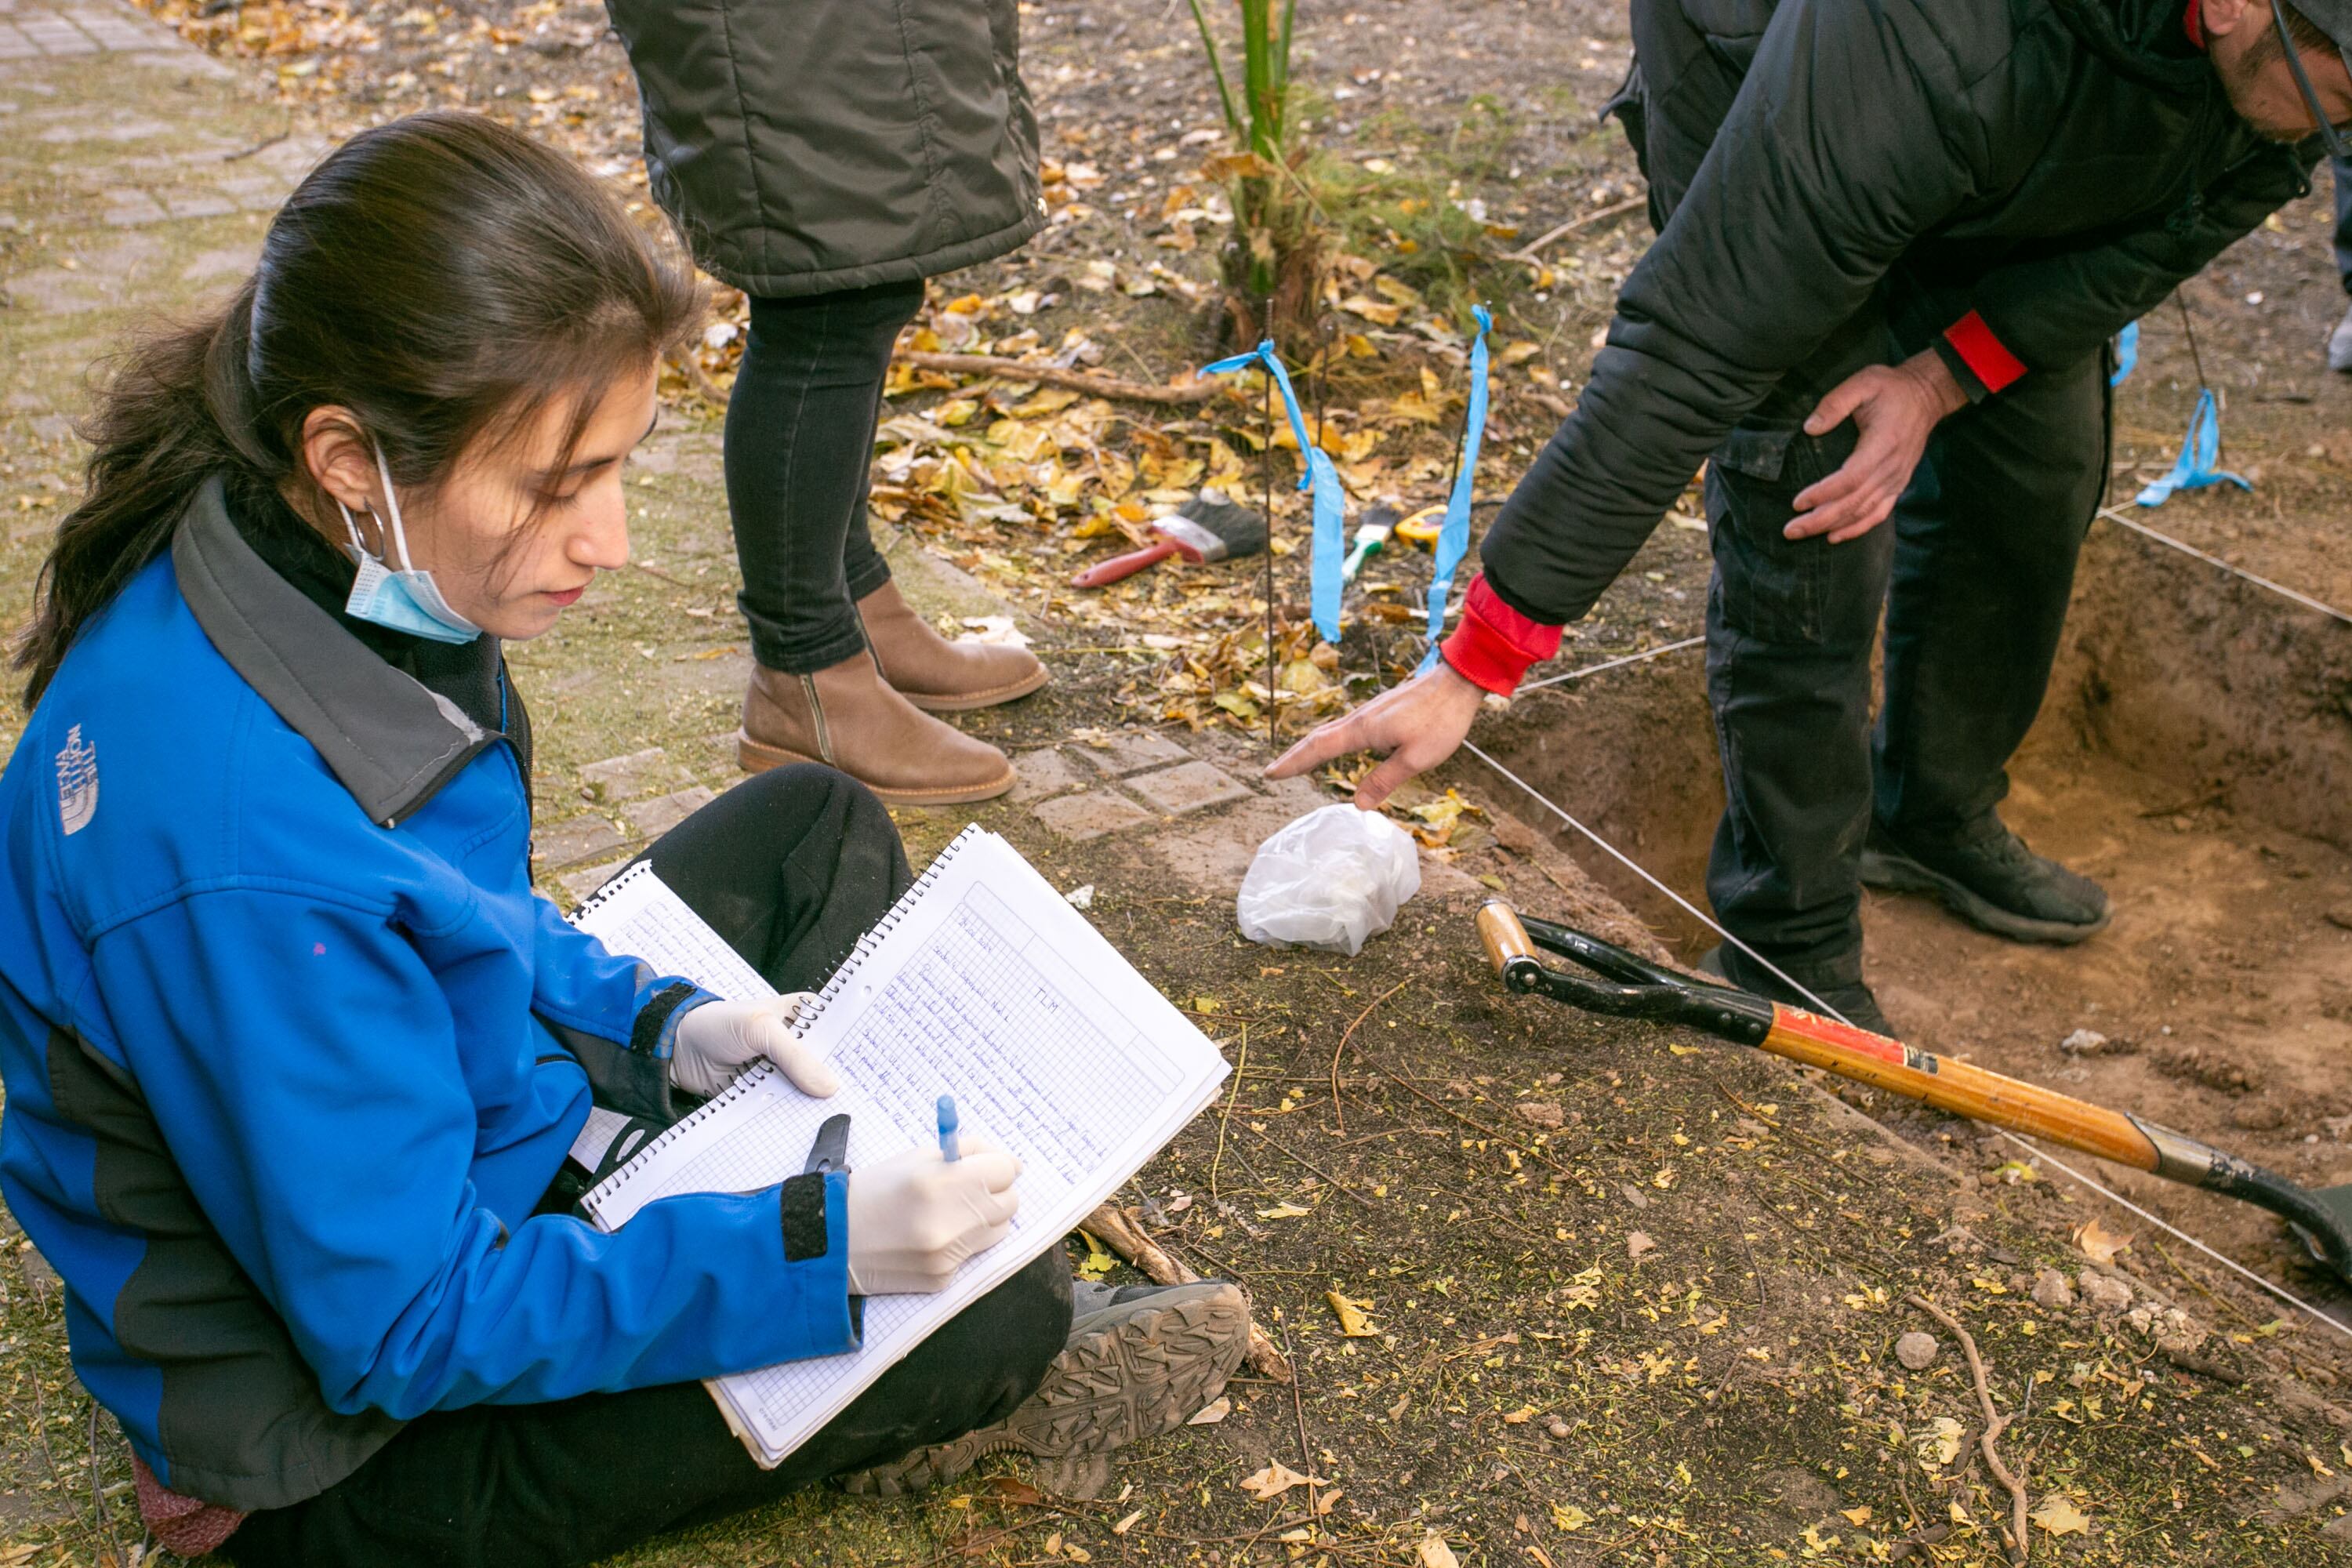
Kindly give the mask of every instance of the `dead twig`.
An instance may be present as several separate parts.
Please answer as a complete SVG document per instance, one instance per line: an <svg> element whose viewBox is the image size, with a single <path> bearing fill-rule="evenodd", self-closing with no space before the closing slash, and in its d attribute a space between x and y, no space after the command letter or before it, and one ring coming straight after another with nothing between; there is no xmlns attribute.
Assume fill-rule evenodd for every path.
<svg viewBox="0 0 2352 1568"><path fill-rule="evenodd" d="M1295 1377L1291 1381L1295 1418L1300 1447L1302 1472L1307 1476L1309 1514L1319 1518L1322 1511L1318 1501L1318 1483L1313 1473L1315 1468L1303 1412L1303 1396L1299 1384ZM1288 1336L1286 1327L1284 1337L1284 1352L1288 1352Z"/></svg>
<svg viewBox="0 0 2352 1568"><path fill-rule="evenodd" d="M1502 260L1534 263L1539 260L1539 253L1552 242L1565 236L1645 205L1647 195L1628 198L1561 223L1520 249L1504 257Z"/></svg>
<svg viewBox="0 0 2352 1568"><path fill-rule="evenodd" d="M1248 1043L1248 1024L1243 1023L1239 1037L1237 1064L1233 1079L1233 1088L1220 1119L1217 1145L1213 1159L1210 1184L1212 1201L1219 1196L1218 1183L1230 1120L1243 1079L1246 1075Z"/></svg>
<svg viewBox="0 0 2352 1568"><path fill-rule="evenodd" d="M2008 1467L1994 1446L2011 1419L1998 1412L1990 1394L1987 1372L1972 1335L1951 1315L1919 1294L1912 1293L1906 1300L1937 1321L1958 1339L1969 1366L1976 1392L1987 1423L1978 1445L1989 1469L2009 1492L2011 1500L2011 1529L2019 1564L2027 1562L2030 1549L2027 1492L2021 1479Z"/></svg>
<svg viewBox="0 0 2352 1568"><path fill-rule="evenodd" d="M1081 1226L1156 1283L1165 1286L1195 1282L1202 1277L1164 1249L1147 1234L1135 1215L1113 1204L1106 1203L1092 1212ZM1291 1383L1294 1375L1288 1361L1253 1320L1245 1360L1263 1375L1279 1383Z"/></svg>
<svg viewBox="0 0 2352 1568"><path fill-rule="evenodd" d="M1417 1088L1377 1061L1371 1063L1381 1075L1441 1112L1472 1129L1489 1140L1515 1147L1510 1138L1449 1107ZM1574 1173L1530 1146L1526 1152L1531 1157L1560 1175L1572 1177Z"/></svg>
<svg viewBox="0 0 2352 1568"><path fill-rule="evenodd" d="M1063 387L1113 400L1186 405L1206 403L1217 395L1223 384L1203 378L1172 384L1156 384L983 355L972 355L915 350L899 350L893 358L918 368L961 374L992 375L1007 381Z"/></svg>
<svg viewBox="0 0 2352 1568"><path fill-rule="evenodd" d="M1299 1155L1265 1133L1260 1132L1253 1126L1245 1124L1245 1131L1323 1180L1334 1188L1368 1208L1377 1209L1378 1205L1359 1194L1328 1171Z"/></svg>
<svg viewBox="0 0 2352 1568"><path fill-rule="evenodd" d="M1330 1058L1329 1081L1333 1095L1338 1134L1344 1136L1346 1131L1344 1107L1340 1092L1339 1062L1354 1034L1378 1006L1400 992L1412 983L1410 976L1369 1003L1346 1028Z"/></svg>

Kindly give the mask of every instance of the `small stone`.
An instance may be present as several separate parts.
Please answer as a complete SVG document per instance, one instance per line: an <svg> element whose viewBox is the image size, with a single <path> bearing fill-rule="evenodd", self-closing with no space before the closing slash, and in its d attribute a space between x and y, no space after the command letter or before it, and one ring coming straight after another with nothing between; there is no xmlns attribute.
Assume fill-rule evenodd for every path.
<svg viewBox="0 0 2352 1568"><path fill-rule="evenodd" d="M2110 1316L2121 1314L2131 1307L2134 1298L2130 1287L2111 1277L2085 1268L2078 1272L2076 1284L2083 1300L2099 1312Z"/></svg>
<svg viewBox="0 0 2352 1568"><path fill-rule="evenodd" d="M2043 1268L2037 1272L2032 1289L2032 1299L2038 1305L2047 1310L2055 1310L2072 1307L2076 1301L2075 1290L2062 1271L2053 1268Z"/></svg>
<svg viewBox="0 0 2352 1568"><path fill-rule="evenodd" d="M2095 1055L2108 1044L2107 1036L2086 1028L2077 1028L2060 1041L2058 1048L2063 1053L2070 1055Z"/></svg>
<svg viewBox="0 0 2352 1568"><path fill-rule="evenodd" d="M618 848L625 841L623 836L604 818L592 814L580 816L538 832L532 847L543 868L561 868Z"/></svg>
<svg viewBox="0 0 2352 1568"><path fill-rule="evenodd" d="M2202 1347L2209 1337L2208 1331L2179 1307L2160 1307L2145 1301L2132 1309L2126 1320L2136 1329L2154 1340L2160 1349L2174 1355L2191 1355Z"/></svg>
<svg viewBox="0 0 2352 1568"><path fill-rule="evenodd" d="M1899 1337L1895 1347L1896 1358L1904 1367L1914 1372L1924 1371L1934 1363L1941 1347L1934 1336L1924 1331L1911 1331Z"/></svg>
<svg viewBox="0 0 2352 1568"><path fill-rule="evenodd" d="M1563 1109L1558 1102L1544 1100L1526 1100L1517 1102L1514 1107L1515 1113L1524 1120L1540 1126L1557 1129L1564 1125L1565 1114Z"/></svg>
<svg viewBox="0 0 2352 1568"><path fill-rule="evenodd" d="M1570 1427L1564 1420L1558 1416L1554 1416L1547 1423L1546 1431L1553 1439L1565 1439L1570 1434Z"/></svg>
<svg viewBox="0 0 2352 1568"><path fill-rule="evenodd" d="M1068 891L1065 896L1066 900L1074 909L1083 911L1089 910L1096 895L1095 884L1087 883Z"/></svg>

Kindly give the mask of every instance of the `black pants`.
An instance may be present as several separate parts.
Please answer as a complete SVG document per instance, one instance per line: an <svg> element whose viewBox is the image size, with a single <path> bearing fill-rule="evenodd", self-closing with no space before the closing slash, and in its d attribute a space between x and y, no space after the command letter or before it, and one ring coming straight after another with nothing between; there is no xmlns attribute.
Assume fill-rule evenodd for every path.
<svg viewBox="0 0 2352 1568"><path fill-rule="evenodd" d="M723 446L725 478L744 585L739 599L759 664L796 675L822 669L857 654L866 645L854 604L888 581L888 567L872 542L866 512L874 438L887 372L897 336L921 306L923 284L916 281L793 298L751 300L749 335L728 408Z"/></svg>
<svg viewBox="0 0 2352 1568"><path fill-rule="evenodd" d="M1822 396L1863 367L1907 358L1969 310L1967 282L1897 265L1869 300L1780 381L1710 458L1706 489L1716 564L1707 604L1707 678L1728 800L1711 852L1707 892L1724 926L1807 985L1847 984L1861 978L1859 854L1874 815L1896 829L1938 832L1989 813L2007 792L2006 764L2040 709L2071 592L2074 562L2106 479L2109 405L2105 355L2062 371L2037 371L1938 426L1893 518L1846 544L1782 538L1797 493L1839 468L1858 439L1853 421L1816 439L1800 428ZM1769 7L1729 6L1695 22L1692 7L1638 0L1630 14L1638 64L1617 104L1649 182L1652 219L1662 228L1689 187L1743 83ZM1885 702L1873 735L1870 659L1884 611Z"/></svg>
<svg viewBox="0 0 2352 1568"><path fill-rule="evenodd" d="M2333 248L2341 283L2347 295L2352 295L2352 161L2340 157L2331 157L2335 209L2335 226L2333 233Z"/></svg>
<svg viewBox="0 0 2352 1568"><path fill-rule="evenodd" d="M1707 674L1728 798L1709 859L1708 893L1726 927L1809 985L1860 979L1859 853L1873 816L1899 832L1942 833L1990 813L2007 792L2006 764L2037 714L2058 645L2079 548L2102 494L2107 458L2107 365L2103 355L2068 370L2035 373L1940 424L1893 518L1862 538L1841 544L1783 538L1795 494L1838 467L1852 441L1737 433L1709 465L1706 491L1716 560L1707 608ZM1872 732L1870 661L1885 607L1885 702Z"/></svg>
<svg viewBox="0 0 2352 1568"><path fill-rule="evenodd" d="M1068 1333L1070 1276L1056 1247L949 1322L773 1470L761 1470L730 1432L701 1384L674 1384L538 1405L481 1405L417 1418L347 1479L303 1503L250 1516L224 1549L240 1565L392 1564L541 1568L592 1562L662 1531L719 1518L1003 1417L1035 1387ZM648 852L658 873L779 990L809 989L824 978L909 882L908 867L889 816L865 787L829 769L805 764L750 778L674 828Z"/></svg>

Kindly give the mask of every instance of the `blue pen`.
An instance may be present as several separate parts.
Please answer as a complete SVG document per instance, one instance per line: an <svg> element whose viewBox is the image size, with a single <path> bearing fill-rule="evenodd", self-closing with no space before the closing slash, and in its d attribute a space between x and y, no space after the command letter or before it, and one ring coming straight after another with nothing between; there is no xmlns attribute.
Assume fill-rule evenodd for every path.
<svg viewBox="0 0 2352 1568"><path fill-rule="evenodd" d="M940 1151L946 1163L954 1163L960 1159L958 1134L959 1118L955 1100L951 1095L941 1095L937 1101L938 1133Z"/></svg>

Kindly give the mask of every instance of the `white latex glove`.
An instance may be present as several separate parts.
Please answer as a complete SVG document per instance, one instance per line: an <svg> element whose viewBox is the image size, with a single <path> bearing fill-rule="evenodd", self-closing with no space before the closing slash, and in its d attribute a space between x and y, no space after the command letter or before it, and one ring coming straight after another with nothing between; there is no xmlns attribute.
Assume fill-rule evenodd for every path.
<svg viewBox="0 0 2352 1568"><path fill-rule="evenodd" d="M795 1086L814 1098L829 1097L839 1089L840 1080L830 1066L796 1037L787 1026L814 994L795 992L761 1002L712 1001L689 1010L677 1023L669 1073L672 1085L705 1098L721 1091L749 1064L762 1059L772 1062Z"/></svg>
<svg viewBox="0 0 2352 1568"><path fill-rule="evenodd" d="M850 1292L859 1296L937 1292L963 1262L1003 1238L1019 1205L1012 1188L1022 1169L1017 1159L976 1139L964 1139L961 1159L950 1163L935 1147L919 1147L850 1172L847 1182L848 1274Z"/></svg>

